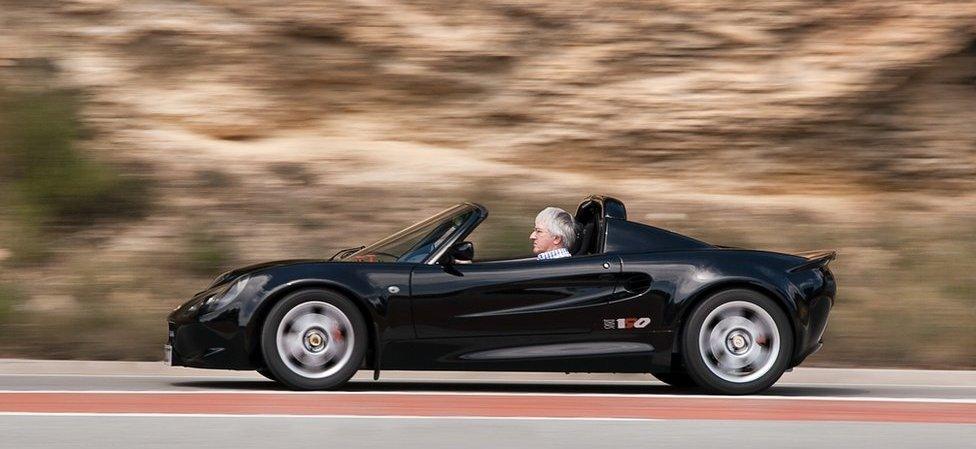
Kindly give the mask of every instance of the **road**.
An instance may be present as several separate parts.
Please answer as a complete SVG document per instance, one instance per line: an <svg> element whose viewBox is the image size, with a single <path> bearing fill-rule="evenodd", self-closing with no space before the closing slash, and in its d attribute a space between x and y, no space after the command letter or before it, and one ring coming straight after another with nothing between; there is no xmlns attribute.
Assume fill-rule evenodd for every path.
<svg viewBox="0 0 976 449"><path fill-rule="evenodd" d="M954 371L846 370L806 368L794 370L765 394L746 397L707 396L691 390L675 390L645 376L524 373L454 373L387 372L375 383L365 371L340 391L306 393L286 391L256 374L165 367L157 363L0 360L0 448L137 447L172 447L182 445L234 448L300 446L431 448L561 447L709 447L752 446L858 448L971 447L976 437L976 372Z"/></svg>

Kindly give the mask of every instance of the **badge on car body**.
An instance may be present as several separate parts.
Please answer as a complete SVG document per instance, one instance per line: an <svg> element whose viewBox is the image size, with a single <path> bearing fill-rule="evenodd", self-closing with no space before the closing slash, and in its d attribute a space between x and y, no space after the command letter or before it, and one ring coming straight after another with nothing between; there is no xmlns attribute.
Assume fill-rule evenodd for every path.
<svg viewBox="0 0 976 449"><path fill-rule="evenodd" d="M629 318L605 319L603 321L603 325L604 329L639 329L647 327L651 321L649 317L627 317Z"/></svg>

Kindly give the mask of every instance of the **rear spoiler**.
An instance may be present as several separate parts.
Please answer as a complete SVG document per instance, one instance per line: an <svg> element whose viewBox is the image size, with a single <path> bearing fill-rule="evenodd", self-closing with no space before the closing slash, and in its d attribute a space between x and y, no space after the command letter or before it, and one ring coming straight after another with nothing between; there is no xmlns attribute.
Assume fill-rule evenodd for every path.
<svg viewBox="0 0 976 449"><path fill-rule="evenodd" d="M836 251L827 251L821 250L819 251L812 251L797 253L795 255L807 259L807 261L788 270L788 272L797 272L822 267L826 266L828 263L836 258Z"/></svg>

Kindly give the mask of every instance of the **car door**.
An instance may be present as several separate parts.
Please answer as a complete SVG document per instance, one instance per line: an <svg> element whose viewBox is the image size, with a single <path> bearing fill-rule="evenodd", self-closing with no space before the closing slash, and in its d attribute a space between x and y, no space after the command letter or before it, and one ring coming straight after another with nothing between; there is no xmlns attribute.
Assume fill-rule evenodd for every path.
<svg viewBox="0 0 976 449"><path fill-rule="evenodd" d="M621 271L621 262L618 256L594 255L588 256L546 260L529 259L468 264L435 265L419 265L414 268L411 278L411 299L416 333L419 338L435 338L587 333L599 327L602 320L599 311L612 299Z"/></svg>

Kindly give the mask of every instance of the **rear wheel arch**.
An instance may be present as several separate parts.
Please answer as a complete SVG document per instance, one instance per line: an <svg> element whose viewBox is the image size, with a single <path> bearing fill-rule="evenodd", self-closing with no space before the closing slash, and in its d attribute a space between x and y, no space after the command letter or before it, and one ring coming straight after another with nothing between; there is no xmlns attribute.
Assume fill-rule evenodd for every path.
<svg viewBox="0 0 976 449"><path fill-rule="evenodd" d="M291 294L302 290L315 289L323 289L335 292L347 298L355 305L366 321L368 333L365 361L371 368L374 363L374 356L378 339L374 312L366 305L365 301L345 286L333 282L318 280L309 280L279 288L264 299L248 324L249 334L252 338L248 345L252 362L256 366L262 367L266 366L261 349L261 331L267 318L275 304Z"/></svg>

